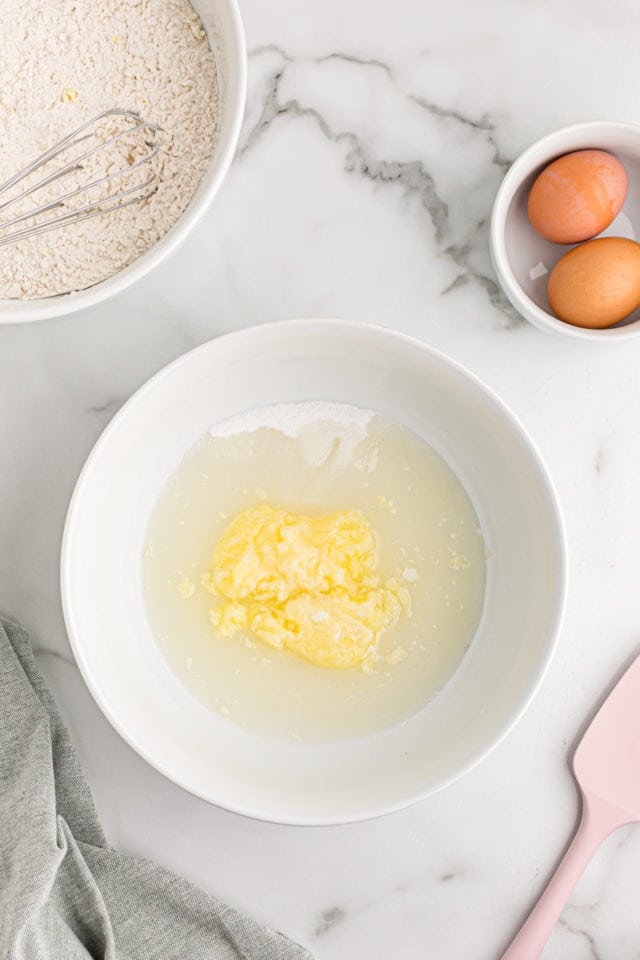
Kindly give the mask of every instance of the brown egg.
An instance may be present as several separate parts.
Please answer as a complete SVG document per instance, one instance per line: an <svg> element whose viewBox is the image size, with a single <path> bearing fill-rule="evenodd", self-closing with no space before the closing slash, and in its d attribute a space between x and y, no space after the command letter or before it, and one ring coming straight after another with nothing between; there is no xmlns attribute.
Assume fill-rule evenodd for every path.
<svg viewBox="0 0 640 960"><path fill-rule="evenodd" d="M591 328L602 328L610 326L625 318L640 305L640 244L628 239L612 237L595 239L575 247L560 258L550 274L548 285L548 297L551 308L560 319L576 326Z"/></svg>
<svg viewBox="0 0 640 960"><path fill-rule="evenodd" d="M616 157L605 151L589 149L577 151L560 157L547 166L537 177L530 191L528 201L528 213L530 221L535 230L546 239L556 243L571 244L592 238L607 228L619 213L625 201L628 183L625 168Z"/></svg>

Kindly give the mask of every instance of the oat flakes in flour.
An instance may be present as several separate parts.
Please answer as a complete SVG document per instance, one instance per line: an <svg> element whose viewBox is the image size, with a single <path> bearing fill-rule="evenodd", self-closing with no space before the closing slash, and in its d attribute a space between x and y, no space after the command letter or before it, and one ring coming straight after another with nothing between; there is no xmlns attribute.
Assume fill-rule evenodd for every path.
<svg viewBox="0 0 640 960"><path fill-rule="evenodd" d="M136 110L160 127L161 163L157 192L146 202L0 249L0 298L35 298L82 289L105 279L124 268L167 232L187 206L201 178L212 149L216 123L217 95L215 63L202 23L187 0L35 0L0 0L0 36L13 38L11 44L4 44L0 67L0 183L83 122L107 108L120 107Z"/></svg>

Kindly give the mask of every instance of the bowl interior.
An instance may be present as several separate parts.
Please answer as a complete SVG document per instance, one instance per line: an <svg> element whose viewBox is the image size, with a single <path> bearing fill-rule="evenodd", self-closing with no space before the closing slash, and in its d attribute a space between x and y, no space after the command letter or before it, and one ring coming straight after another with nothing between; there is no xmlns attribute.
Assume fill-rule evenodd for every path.
<svg viewBox="0 0 640 960"><path fill-rule="evenodd" d="M527 151L512 169L513 183L504 218L504 246L509 268L520 291L533 305L546 313L551 321L566 332L568 325L557 319L550 308L547 296L548 275L561 256L574 246L551 243L540 236L530 224L527 213L527 202L530 189L537 175L552 161L565 153L581 149L601 149L614 153L626 168L629 185L626 201L620 213L609 227L597 236L615 236L638 240L640 236L640 129L621 124L584 124L550 136ZM640 308L620 323L604 331L586 331L591 336L608 335L611 331L636 324L640 330Z"/></svg>
<svg viewBox="0 0 640 960"><path fill-rule="evenodd" d="M70 509L63 548L62 580L65 616L76 658L97 701L121 734L158 769L193 793L231 809L268 819L296 823L340 822L370 816L403 806L449 782L483 755L515 721L541 677L551 652L564 597L564 559L562 531L555 500L544 470L521 429L499 402L468 374L429 348L390 332L331 321L299 321L258 327L204 344L161 372L126 405L103 434L82 472ZM196 701L171 673L151 634L142 599L140 568L145 529L155 497L187 448L216 421L255 406L310 399L341 401L373 409L414 429L436 447L457 472L473 499L492 555L482 622L463 663L445 689L419 713L399 726L358 740L315 746L264 739L244 732Z"/></svg>
<svg viewBox="0 0 640 960"><path fill-rule="evenodd" d="M233 157L243 116L246 84L246 56L242 24L235 0L190 0L204 24L216 62L218 78L218 106L217 127L212 154L202 179L188 206L176 223L161 239L125 268L113 276L87 289L67 294L33 300L0 300L0 323L12 323L43 319L76 311L103 301L128 286L155 266L177 247L206 211L221 183ZM63 243L64 232L60 236Z"/></svg>

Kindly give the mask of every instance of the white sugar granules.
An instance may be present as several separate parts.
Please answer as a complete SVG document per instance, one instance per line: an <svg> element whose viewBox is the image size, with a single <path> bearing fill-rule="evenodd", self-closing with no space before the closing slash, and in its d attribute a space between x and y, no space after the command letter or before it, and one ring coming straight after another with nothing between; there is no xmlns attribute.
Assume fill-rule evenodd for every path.
<svg viewBox="0 0 640 960"><path fill-rule="evenodd" d="M364 451L359 447L368 435L368 429L376 414L372 411L344 403L323 401L305 401L297 403L285 403L256 408L231 417L213 426L208 433L215 439L224 439L266 428L276 430L300 443L307 462L315 467L330 463L334 471L344 470L352 460L358 468L368 473L375 468L377 457L375 447Z"/></svg>
<svg viewBox="0 0 640 960"><path fill-rule="evenodd" d="M337 428L354 430L361 438L366 436L367 427L376 414L372 411L346 403L323 401L304 401L296 403L284 403L254 408L221 421L210 428L210 435L217 438L234 436L243 433L254 432L262 428L269 428L277 430L291 438L297 437L306 428L323 422Z"/></svg>
<svg viewBox="0 0 640 960"><path fill-rule="evenodd" d="M162 150L157 192L145 202L0 249L0 298L35 298L84 289L123 269L167 232L187 206L203 174L213 146L217 108L216 67L206 34L189 0L0 0L0 36L5 39L0 60L0 184L76 127L103 110L118 107L136 111L160 128L157 138Z"/></svg>

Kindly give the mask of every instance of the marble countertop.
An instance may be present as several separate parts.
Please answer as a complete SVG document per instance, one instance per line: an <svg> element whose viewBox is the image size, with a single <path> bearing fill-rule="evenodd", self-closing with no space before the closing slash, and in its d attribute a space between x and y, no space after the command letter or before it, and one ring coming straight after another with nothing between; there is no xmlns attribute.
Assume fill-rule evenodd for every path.
<svg viewBox="0 0 640 960"><path fill-rule="evenodd" d="M242 0L250 53L248 105L240 152L211 215L166 266L108 304L55 322L0 328L0 432L0 606L30 629L42 668L71 728L111 841L125 850L153 857L309 946L319 960L497 959L559 856L577 822L577 794L566 759L579 731L620 667L640 645L637 542L640 538L640 340L609 346L555 340L517 318L497 289L488 257L487 226L493 196L510 161L532 140L560 125L587 119L637 120L637 43L640 9L629 0L450 0L448 4L413 0L384 4L360 0ZM65 512L79 469L98 435L124 400L154 372L187 349L228 330L290 316L336 316L390 326L425 340L470 367L504 397L531 432L554 476L568 526L571 578L567 616L555 659L535 702L510 736L479 767L442 793L401 813L371 822L336 828L289 828L250 821L202 803L165 780L127 747L96 708L73 662L63 626L58 585L59 548ZM640 880L640 831L629 827L609 838L577 888L543 957L553 960L632 960L640 949L637 891Z"/></svg>

